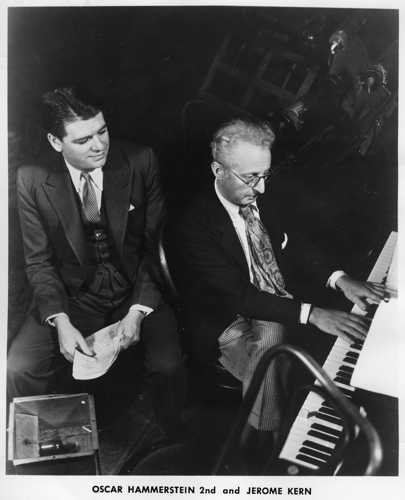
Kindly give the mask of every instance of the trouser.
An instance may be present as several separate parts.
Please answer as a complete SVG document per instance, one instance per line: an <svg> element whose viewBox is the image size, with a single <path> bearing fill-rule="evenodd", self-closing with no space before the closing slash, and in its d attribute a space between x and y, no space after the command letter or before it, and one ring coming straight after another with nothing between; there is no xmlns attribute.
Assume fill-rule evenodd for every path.
<svg viewBox="0 0 405 500"><path fill-rule="evenodd" d="M141 327L141 343L144 349L146 370L151 382L153 401L159 423L170 433L172 428L177 427L180 417L180 412L184 404L186 388L185 374L179 342L177 322L173 312L169 306L163 304L143 319ZM58 392L58 382L70 372L73 366L60 354L57 332L55 328L40 323L37 313L33 311L27 318L11 345L8 356L7 385L7 394L9 401L14 397L37 395ZM126 313L130 304L126 299L112 309L91 300L87 293L81 300L75 299L70 300L69 316L73 325L86 336L109 324L120 320ZM128 349L136 349L135 345Z"/></svg>
<svg viewBox="0 0 405 500"><path fill-rule="evenodd" d="M222 334L219 338L219 346L221 354L219 361L230 373L242 382L243 388L243 395L245 395L256 368L263 354L271 347L286 342L286 328L280 323L238 317ZM278 357L271 364L266 374L248 419L249 424L259 430L274 431L280 428L284 408L286 403L289 368L289 361L284 357Z"/></svg>

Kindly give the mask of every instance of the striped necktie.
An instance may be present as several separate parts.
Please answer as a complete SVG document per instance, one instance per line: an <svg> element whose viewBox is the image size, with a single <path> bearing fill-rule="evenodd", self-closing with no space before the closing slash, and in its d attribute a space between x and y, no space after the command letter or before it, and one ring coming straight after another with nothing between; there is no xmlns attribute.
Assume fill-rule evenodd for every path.
<svg viewBox="0 0 405 500"><path fill-rule="evenodd" d="M259 218L254 215L253 211L255 208L251 205L240 207L239 213L245 221L246 233L251 259L251 268L254 285L261 290L282 296L293 297L285 290L285 282L278 266L268 233Z"/></svg>
<svg viewBox="0 0 405 500"><path fill-rule="evenodd" d="M100 214L98 208L96 194L92 181L90 173L82 172L80 176L81 181L82 185L82 205L84 214L87 220L92 223L96 223L100 222Z"/></svg>

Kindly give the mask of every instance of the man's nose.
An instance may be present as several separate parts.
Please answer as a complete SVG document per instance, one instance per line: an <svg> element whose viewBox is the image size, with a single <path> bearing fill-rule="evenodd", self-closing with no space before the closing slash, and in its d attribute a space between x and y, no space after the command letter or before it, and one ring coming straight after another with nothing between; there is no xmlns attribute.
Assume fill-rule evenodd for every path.
<svg viewBox="0 0 405 500"><path fill-rule="evenodd" d="M254 188L254 191L260 194L263 194L265 191L265 182L263 178L261 178Z"/></svg>
<svg viewBox="0 0 405 500"><path fill-rule="evenodd" d="M97 151L105 149L104 148L104 144L101 140L96 134L92 139L92 143L91 145L92 149Z"/></svg>

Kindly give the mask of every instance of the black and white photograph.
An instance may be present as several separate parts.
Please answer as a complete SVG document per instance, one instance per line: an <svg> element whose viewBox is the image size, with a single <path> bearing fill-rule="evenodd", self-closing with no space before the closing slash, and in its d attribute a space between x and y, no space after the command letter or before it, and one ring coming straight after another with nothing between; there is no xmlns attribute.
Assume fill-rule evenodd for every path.
<svg viewBox="0 0 405 500"><path fill-rule="evenodd" d="M6 499L95 498L100 495L148 498L247 498L257 496L364 499L374 498L399 499L401 451L400 400L402 343L399 316L399 170L401 145L398 107L400 10L397 4L340 2L184 3L15 2L2 9L2 60L4 109L3 199L4 209L2 268L4 272L3 356L2 473L0 488Z"/></svg>

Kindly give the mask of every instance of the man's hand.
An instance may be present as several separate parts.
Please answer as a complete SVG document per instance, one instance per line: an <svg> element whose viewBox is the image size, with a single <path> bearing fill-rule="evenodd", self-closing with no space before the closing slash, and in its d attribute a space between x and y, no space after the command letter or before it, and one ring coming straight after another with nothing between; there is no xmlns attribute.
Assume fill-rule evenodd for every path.
<svg viewBox="0 0 405 500"><path fill-rule="evenodd" d="M340 337L349 342L353 342L355 340L364 340L368 329L368 321L363 317L358 315L336 310L332 310L313 307L308 320L312 324L322 331L326 333Z"/></svg>
<svg viewBox="0 0 405 500"><path fill-rule="evenodd" d="M358 281L346 275L342 275L336 282L336 287L342 291L346 298L358 306L362 310L367 310L369 304L372 303L377 304L386 297L386 293L385 286L378 283Z"/></svg>
<svg viewBox="0 0 405 500"><path fill-rule="evenodd" d="M142 321L145 316L143 312L136 310L129 310L127 314L119 323L117 329L118 336L121 337L120 344L123 349L127 349L131 345L139 342L140 338L140 333L141 325Z"/></svg>
<svg viewBox="0 0 405 500"><path fill-rule="evenodd" d="M94 352L90 349L81 333L74 327L67 315L55 317L54 321L57 329L60 349L61 354L70 362L73 362L74 355L76 348L89 356L94 356Z"/></svg>

